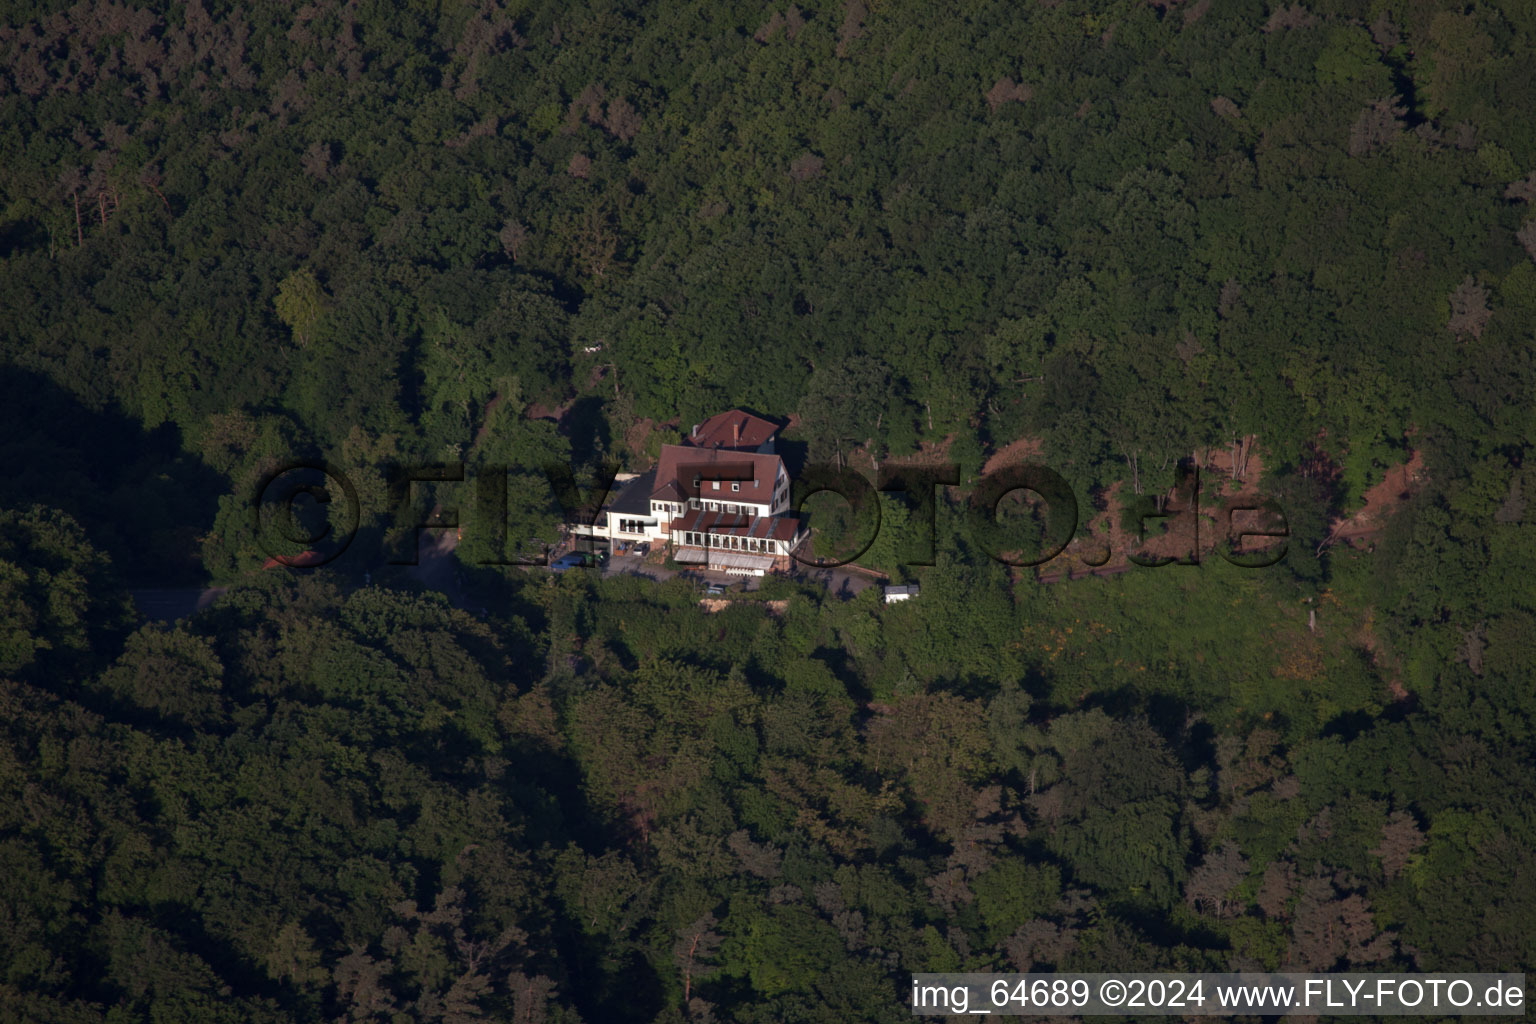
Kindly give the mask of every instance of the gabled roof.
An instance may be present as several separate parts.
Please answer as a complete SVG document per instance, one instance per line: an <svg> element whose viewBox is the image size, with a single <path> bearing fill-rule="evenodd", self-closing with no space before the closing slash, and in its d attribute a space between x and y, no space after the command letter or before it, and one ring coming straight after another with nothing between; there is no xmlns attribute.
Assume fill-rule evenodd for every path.
<svg viewBox="0 0 1536 1024"><path fill-rule="evenodd" d="M657 500L682 501L689 497L728 502L770 504L782 463L776 455L720 449L703 449L682 445L663 445L657 470L653 495ZM708 481L713 479L723 481L717 492ZM740 482L739 490L732 491L729 481Z"/></svg>
<svg viewBox="0 0 1536 1024"><path fill-rule="evenodd" d="M734 409L716 415L695 426L685 443L696 448L754 450L776 434L780 428L776 424L738 409Z"/></svg>

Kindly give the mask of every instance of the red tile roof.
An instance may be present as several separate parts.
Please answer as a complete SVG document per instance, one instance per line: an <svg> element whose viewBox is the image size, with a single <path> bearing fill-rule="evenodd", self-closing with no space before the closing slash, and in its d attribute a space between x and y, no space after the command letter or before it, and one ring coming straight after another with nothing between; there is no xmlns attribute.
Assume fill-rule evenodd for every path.
<svg viewBox="0 0 1536 1024"><path fill-rule="evenodd" d="M703 449L681 445L663 445L653 495L659 500L682 501L684 495L714 501L770 504L782 462L776 455L718 449ZM719 490L712 487L711 480L721 480ZM731 490L732 481L740 483L739 490Z"/></svg>
<svg viewBox="0 0 1536 1024"><path fill-rule="evenodd" d="M778 425L738 409L734 409L711 417L695 427L685 443L698 448L710 448L754 450L778 432Z"/></svg>
<svg viewBox="0 0 1536 1024"><path fill-rule="evenodd" d="M687 496L674 478L656 487L651 496L655 500L682 502L687 500Z"/></svg>
<svg viewBox="0 0 1536 1024"><path fill-rule="evenodd" d="M307 568L323 564L326 558L322 553L312 550L307 550L295 555L276 556L268 557L264 562L262 568L267 569L282 567Z"/></svg>
<svg viewBox="0 0 1536 1024"><path fill-rule="evenodd" d="M721 535L747 536L788 541L793 539L799 526L798 520L792 516L762 517L751 517L704 510L691 510L670 522L674 537L680 531L698 531Z"/></svg>

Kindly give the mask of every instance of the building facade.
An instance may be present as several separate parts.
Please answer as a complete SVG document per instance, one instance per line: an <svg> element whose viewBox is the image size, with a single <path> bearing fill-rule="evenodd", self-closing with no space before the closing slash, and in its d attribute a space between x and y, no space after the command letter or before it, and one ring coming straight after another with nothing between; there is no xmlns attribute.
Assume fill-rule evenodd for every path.
<svg viewBox="0 0 1536 1024"><path fill-rule="evenodd" d="M572 533L608 543L666 543L676 562L737 574L758 575L791 569L793 552L809 535L801 522L790 510L790 481L782 459L773 452L777 425L736 409L696 424L684 444L664 445L656 469L626 482L589 523L572 524Z"/></svg>

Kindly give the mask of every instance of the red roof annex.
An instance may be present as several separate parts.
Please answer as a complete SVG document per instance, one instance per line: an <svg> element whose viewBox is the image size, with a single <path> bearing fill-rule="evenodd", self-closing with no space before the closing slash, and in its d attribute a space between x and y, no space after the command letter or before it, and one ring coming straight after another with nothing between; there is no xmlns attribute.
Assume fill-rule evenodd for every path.
<svg viewBox="0 0 1536 1024"><path fill-rule="evenodd" d="M695 426L685 443L698 448L739 449L755 450L779 431L778 425L738 409L733 409L716 415Z"/></svg>

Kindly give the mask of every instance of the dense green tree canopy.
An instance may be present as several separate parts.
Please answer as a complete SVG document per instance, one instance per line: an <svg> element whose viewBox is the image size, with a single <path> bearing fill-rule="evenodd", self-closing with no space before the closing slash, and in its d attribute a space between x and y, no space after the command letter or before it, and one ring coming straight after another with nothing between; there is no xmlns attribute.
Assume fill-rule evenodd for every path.
<svg viewBox="0 0 1536 1024"><path fill-rule="evenodd" d="M0 30L0 782L0 1021L899 1021L914 970L1529 969L1535 960L1533 714L1536 371L1536 19L1525 0L1043 3L831 0L771 8L714 2L169 4L45 0L11 6ZM844 599L802 576L704 607L689 582L487 565L554 538L561 506L609 465L638 469L691 424L734 405L785 420L784 454L861 473L954 463L961 487L885 495L866 565L922 585L917 599L887 606L875 587ZM969 516L965 498L993 456L1049 463L1074 489L1083 535L1166 493L1182 463L1277 499L1292 531L1280 566L1244 570L1221 559L1048 584L986 555L1033 543L1045 523ZM345 471L360 505L349 557L315 571L268 566L249 506L257 482L299 461ZM391 565L398 505L457 513L465 541L438 571ZM229 588L175 624L144 621L142 591L208 581ZM399 501L401 466L439 467ZM819 544L862 525L827 510ZM304 513L342 527L338 500Z"/></svg>

